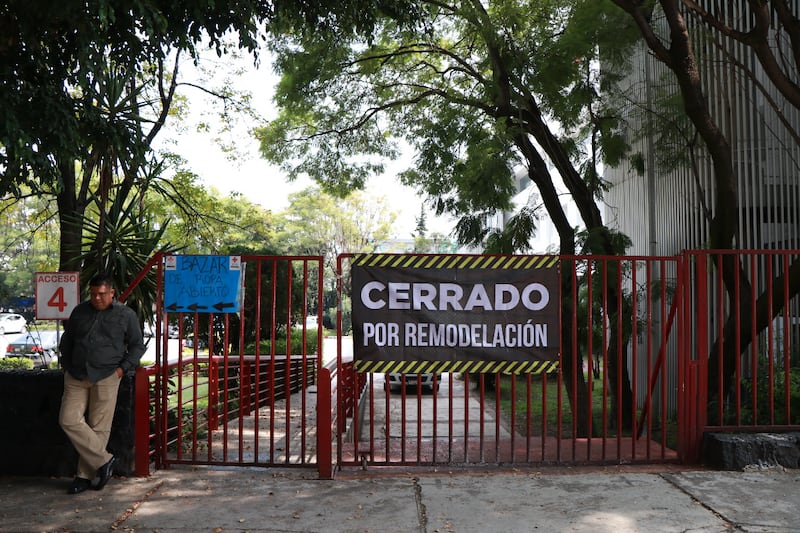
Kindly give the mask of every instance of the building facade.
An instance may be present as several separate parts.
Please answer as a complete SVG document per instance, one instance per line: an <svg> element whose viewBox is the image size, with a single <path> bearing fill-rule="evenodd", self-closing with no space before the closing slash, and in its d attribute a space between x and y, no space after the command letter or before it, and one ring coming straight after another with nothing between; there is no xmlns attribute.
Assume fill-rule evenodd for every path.
<svg viewBox="0 0 800 533"><path fill-rule="evenodd" d="M628 132L636 132L629 139L636 157L617 168L606 169L605 177L611 183L607 196L606 221L633 239L632 255L671 255L686 249L704 249L709 245L709 218L716 210L728 207L715 205L713 167L700 139L684 114L675 76L642 45L636 54L625 92L631 98L625 114ZM730 142L738 188L738 222L734 246L740 249L800 249L800 113L781 96L766 76L752 50L728 37L709 33L706 28L687 16L693 38L693 45L712 115ZM746 1L728 4L739 12L730 14L732 19L746 19Z"/></svg>
<svg viewBox="0 0 800 533"><path fill-rule="evenodd" d="M629 99L624 115L633 157L619 167L605 169L604 175L610 186L606 196L605 218L608 225L629 236L633 244L629 255L670 256L686 251L710 248L710 219L718 209L736 209L737 221L733 247L742 250L800 250L800 111L784 99L766 75L752 49L705 26L687 14L694 52L711 114L730 144L737 189L737 205L715 205L715 184L713 163L694 127L685 115L675 75L649 51L643 42L633 57L633 66L623 91ZM756 343L742 344L741 375L756 375L756 358L769 353L773 361L782 364L800 341L800 303L795 296L770 325L755 336ZM784 257L761 254L739 262L741 277L749 281L754 298L771 290L770 280L788 271ZM709 320L706 326L712 334L743 304L738 294L709 298L718 321ZM728 17L746 27L750 20L746 2L727 2ZM691 276L718 279L718 269L709 266L705 271L697 270ZM787 38L773 32L770 43L777 50L788 44ZM670 388L674 387L675 366L669 369ZM720 3L701 2L708 9L720 8ZM786 69L794 75L793 83L800 83L798 70ZM678 349L672 342L668 349L673 353ZM674 283L670 273L663 282ZM782 57L791 64L790 53ZM795 2L793 9L800 9L800 3ZM709 287L722 286L711 281ZM799 254L791 254L792 262Z"/></svg>

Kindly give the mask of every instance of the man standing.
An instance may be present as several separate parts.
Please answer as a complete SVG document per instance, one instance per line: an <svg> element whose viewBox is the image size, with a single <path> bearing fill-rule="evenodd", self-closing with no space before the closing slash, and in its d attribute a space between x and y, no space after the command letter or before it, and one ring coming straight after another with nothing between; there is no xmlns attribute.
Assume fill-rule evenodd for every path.
<svg viewBox="0 0 800 533"><path fill-rule="evenodd" d="M70 495L80 493L91 487L99 491L106 485L113 473L115 457L106 450L115 411L118 390L122 376L136 367L145 351L142 332L135 311L114 300L115 293L111 277L101 273L90 280L90 299L76 306L67 321L61 343L61 360L64 371L64 390L59 418L59 423L79 454L77 474L67 491ZM95 476L99 481L92 485Z"/></svg>

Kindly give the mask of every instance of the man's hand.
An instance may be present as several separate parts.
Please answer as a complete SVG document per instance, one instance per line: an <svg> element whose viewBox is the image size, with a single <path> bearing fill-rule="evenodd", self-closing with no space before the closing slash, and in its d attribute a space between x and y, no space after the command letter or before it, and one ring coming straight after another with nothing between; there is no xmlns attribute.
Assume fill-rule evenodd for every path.
<svg viewBox="0 0 800 533"><path fill-rule="evenodd" d="M121 379L122 378L124 373L122 368L118 367L116 370L116 373L117 377Z"/></svg>

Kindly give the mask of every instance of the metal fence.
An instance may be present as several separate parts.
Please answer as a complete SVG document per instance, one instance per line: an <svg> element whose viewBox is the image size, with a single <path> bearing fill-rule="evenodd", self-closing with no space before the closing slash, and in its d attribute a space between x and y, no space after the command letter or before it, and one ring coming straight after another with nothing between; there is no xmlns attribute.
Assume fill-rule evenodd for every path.
<svg viewBox="0 0 800 533"><path fill-rule="evenodd" d="M169 256L156 256L149 267L157 277L158 301L162 303L156 311L156 349L154 367L141 370L137 386L137 450L141 450L141 461L164 467L174 464L285 466L316 467L316 423L310 390L315 386L321 365L322 327L322 262L321 257L241 256L242 290L239 313L210 312L206 309L189 312L171 312L164 299L164 265ZM305 320L308 315L321 320Z"/></svg>
<svg viewBox="0 0 800 533"><path fill-rule="evenodd" d="M690 434L687 438L688 460L697 460L703 431L783 431L800 429L800 278L800 250L753 250L749 251L693 251L685 253L689 282L687 286L687 331L686 365L690 371L686 386L695 392L688 397L693 401L686 415Z"/></svg>
<svg viewBox="0 0 800 533"><path fill-rule="evenodd" d="M559 258L560 299L560 356L557 364L537 372L472 372L468 370L437 372L434 367L422 365L428 372L399 370L393 384L386 373L365 373L366 387L339 388L361 407L346 436L339 436L337 462L341 465L431 465L628 463L678 460L678 368L676 348L680 343L681 258L563 256ZM342 256L339 277L347 287L347 256Z"/></svg>
<svg viewBox="0 0 800 533"><path fill-rule="evenodd" d="M246 270L243 312L238 317L227 314L157 312L157 364L140 372L137 379L137 474L152 463L159 468L174 463L317 467L321 477L332 477L337 467L616 464L697 461L705 431L779 431L800 429L800 251L689 252L675 257L558 256L558 361L524 372L499 366L492 372L474 361L381 367L379 371L360 371L350 352L353 341L349 336L350 254L339 257L336 354L331 364L322 366L322 337L313 337L301 316L317 315L316 333L322 333L322 271L321 258L285 257L242 257ZM282 328L300 335L300 341L289 340L285 350L260 340L275 338ZM538 264L540 256L512 256L515 264ZM160 259L153 262L162 292ZM501 260L480 259L487 264L505 264ZM167 333L170 327L177 332L174 340Z"/></svg>

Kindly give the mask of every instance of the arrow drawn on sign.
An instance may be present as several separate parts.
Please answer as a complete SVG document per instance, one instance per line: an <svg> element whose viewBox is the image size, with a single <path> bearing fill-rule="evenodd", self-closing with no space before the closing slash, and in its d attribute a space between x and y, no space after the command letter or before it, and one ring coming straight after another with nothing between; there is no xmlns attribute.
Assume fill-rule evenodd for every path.
<svg viewBox="0 0 800 533"><path fill-rule="evenodd" d="M221 312L225 309L227 308L231 308L235 306L235 302L230 302L222 303L224 302L219 302L213 305L213 306L216 310Z"/></svg>
<svg viewBox="0 0 800 533"><path fill-rule="evenodd" d="M166 308L167 310L173 312L177 311L178 307L179 307L176 302L166 306Z"/></svg>
<svg viewBox="0 0 800 533"><path fill-rule="evenodd" d="M206 309L209 307L201 305L200 305L196 303L193 303L189 305L188 304L187 308L192 311L196 311L202 309Z"/></svg>

